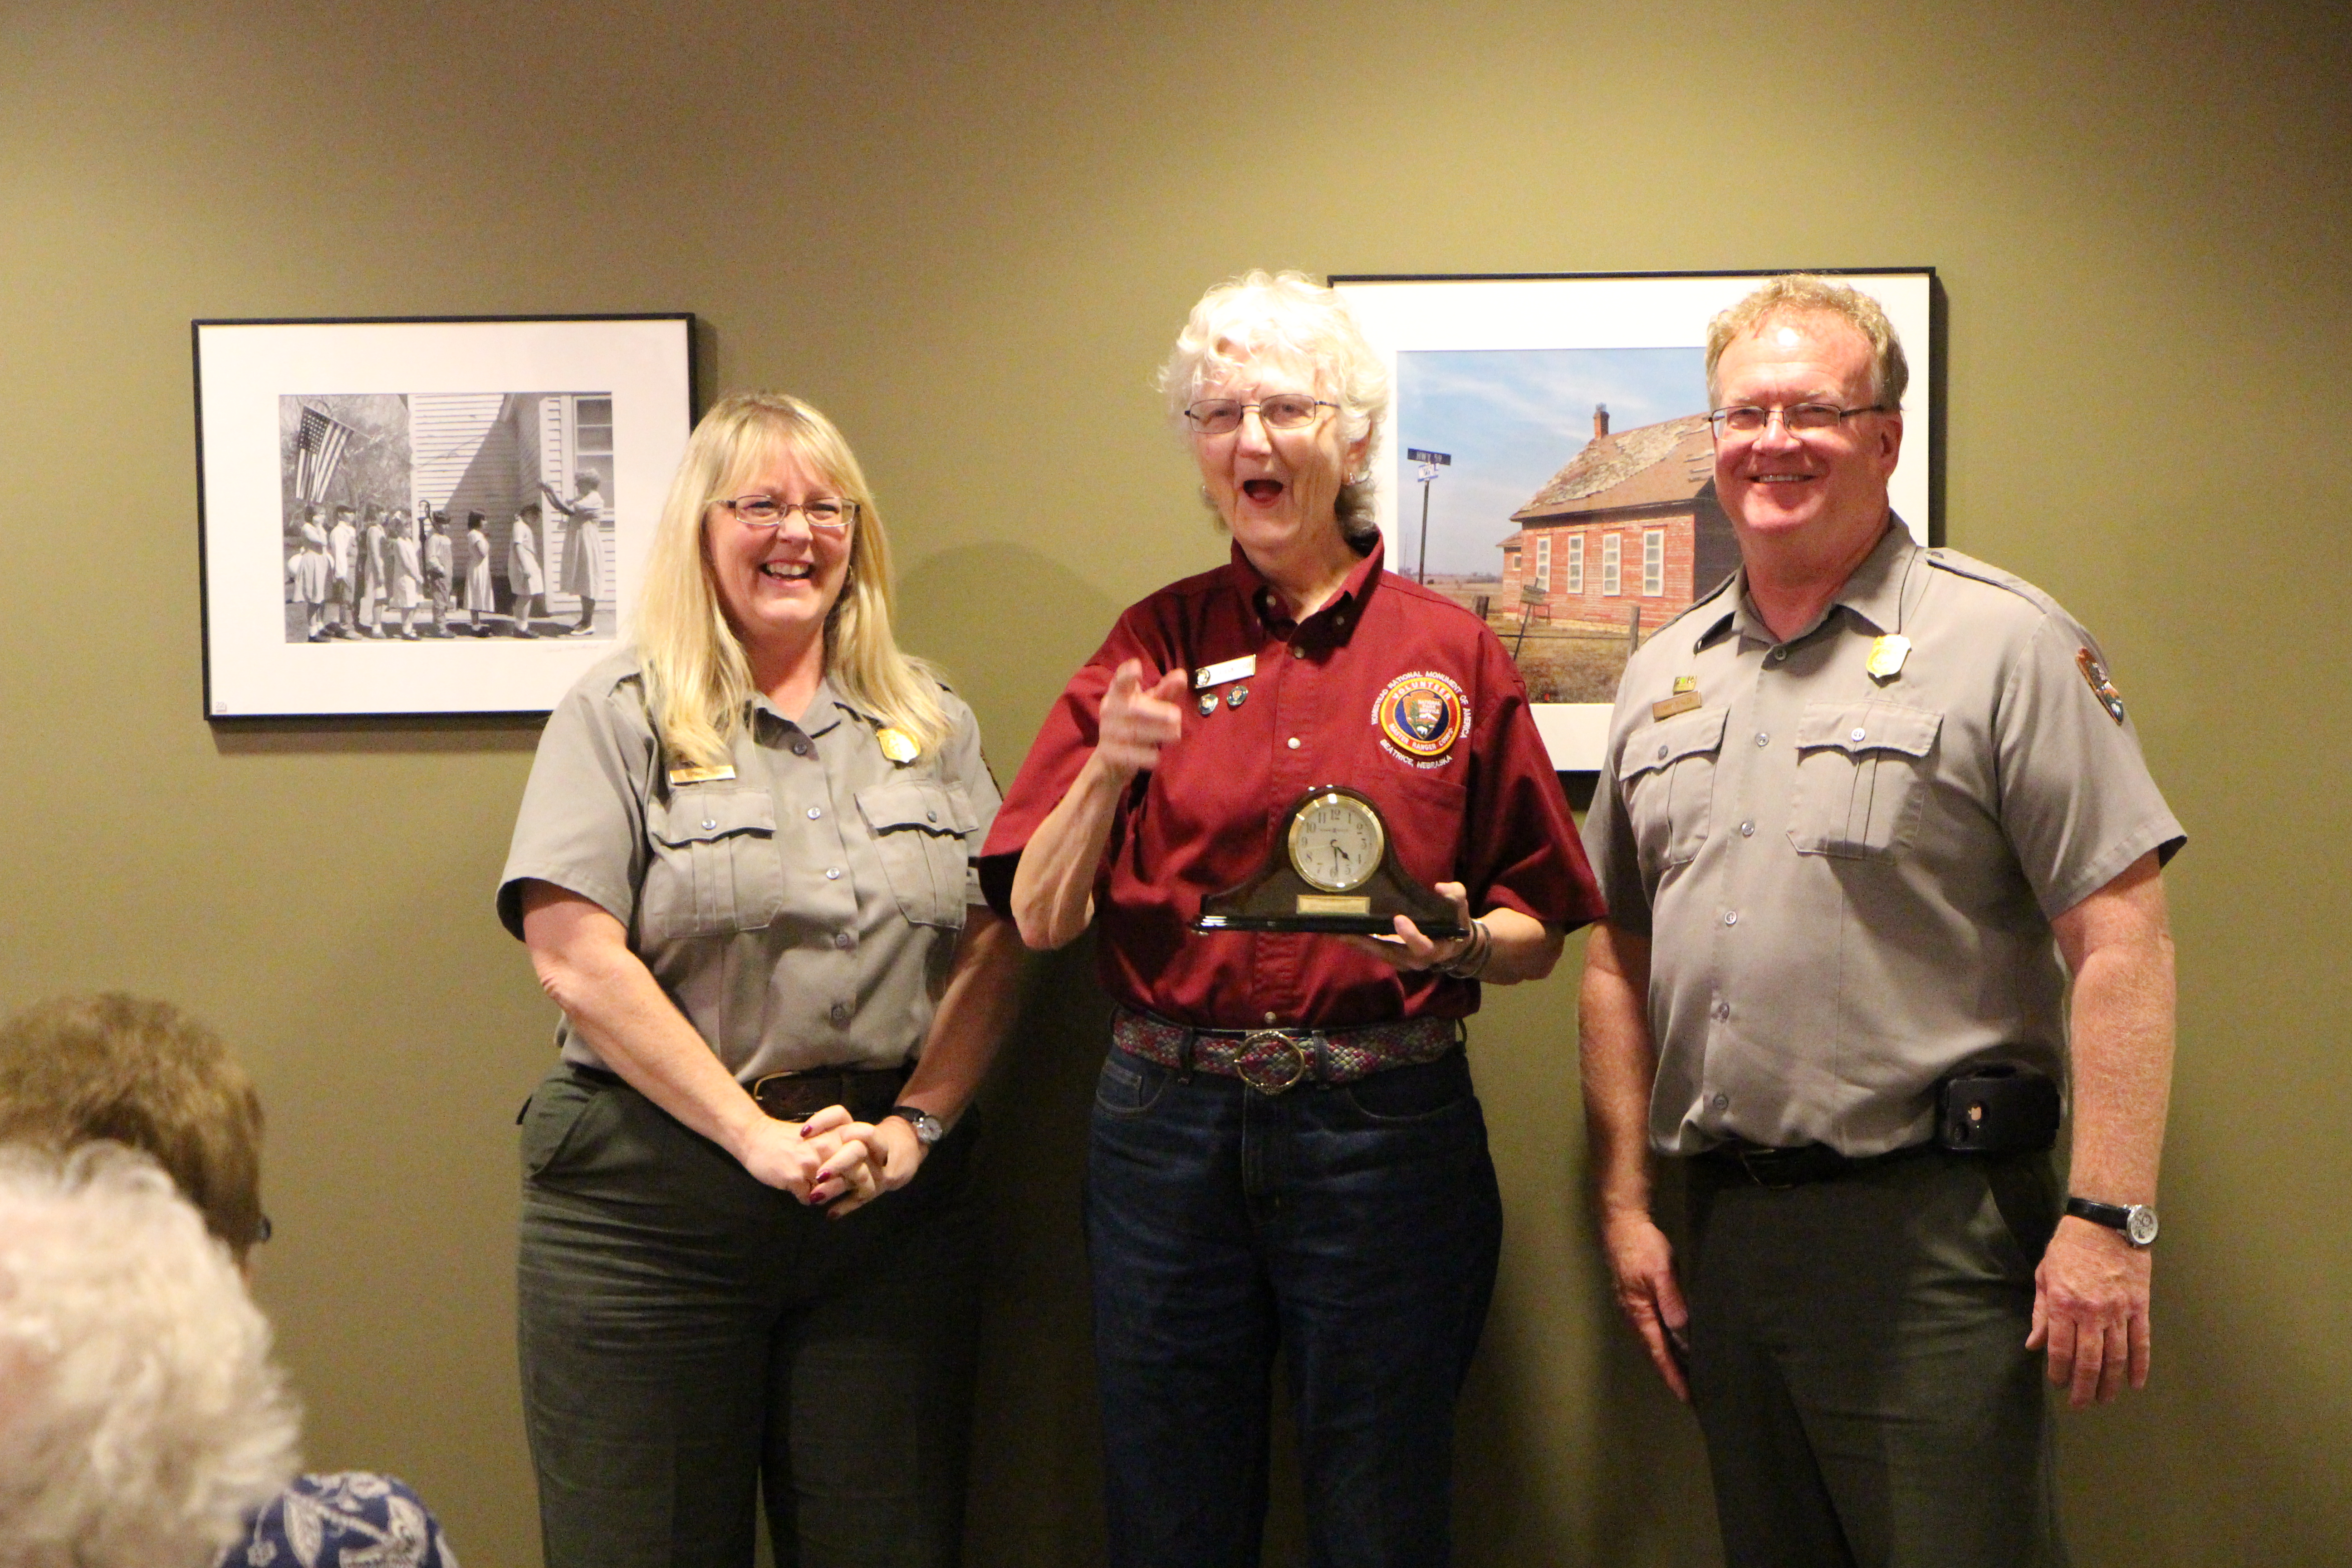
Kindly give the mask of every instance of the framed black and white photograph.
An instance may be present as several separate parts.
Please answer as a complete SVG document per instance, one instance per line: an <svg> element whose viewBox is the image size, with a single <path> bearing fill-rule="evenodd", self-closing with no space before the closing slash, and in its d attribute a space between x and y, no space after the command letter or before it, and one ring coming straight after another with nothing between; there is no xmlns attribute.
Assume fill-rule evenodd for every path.
<svg viewBox="0 0 2352 1568"><path fill-rule="evenodd" d="M589 666L613 650L635 595L646 548L691 425L690 314L519 319L194 321L207 718L546 712Z"/></svg>
<svg viewBox="0 0 2352 1568"><path fill-rule="evenodd" d="M1478 612L1515 656L1557 769L1575 773L1599 767L1616 686L1632 650L1713 588L1738 563L1730 521L1717 500L1704 361L1707 322L1773 273L1587 274L1537 277L1333 277L1331 280L1391 370L1394 409L1371 458L1389 565ZM1931 538L1933 269L1824 269L1880 302L1898 332L1911 368L1903 451L1890 486L1895 510L1923 544Z"/></svg>

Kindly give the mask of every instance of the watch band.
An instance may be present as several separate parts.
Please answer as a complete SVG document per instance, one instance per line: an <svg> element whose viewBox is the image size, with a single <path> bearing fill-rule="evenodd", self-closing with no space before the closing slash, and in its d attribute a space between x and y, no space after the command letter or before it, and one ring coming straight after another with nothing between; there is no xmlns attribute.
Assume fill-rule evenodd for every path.
<svg viewBox="0 0 2352 1568"><path fill-rule="evenodd" d="M909 1123L919 1142L927 1152L945 1136L944 1125L931 1113L918 1107L901 1104L893 1106L886 1115L903 1119Z"/></svg>
<svg viewBox="0 0 2352 1568"><path fill-rule="evenodd" d="M2071 1194L2065 1205L2066 1215L2117 1230L2133 1247L2145 1248L2153 1244L2158 1233L2158 1221L2156 1210L2150 1205L2124 1205L2107 1204Z"/></svg>

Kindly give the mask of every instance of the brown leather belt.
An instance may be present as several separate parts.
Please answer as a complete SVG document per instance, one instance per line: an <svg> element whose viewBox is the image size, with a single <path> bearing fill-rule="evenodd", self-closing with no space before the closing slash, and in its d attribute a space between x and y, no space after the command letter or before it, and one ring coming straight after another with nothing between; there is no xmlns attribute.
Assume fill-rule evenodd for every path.
<svg viewBox="0 0 2352 1568"><path fill-rule="evenodd" d="M770 1118L798 1122L832 1105L844 1105L856 1121L871 1123L883 1119L897 1103L909 1075L908 1068L874 1069L828 1068L766 1075L751 1085L750 1093Z"/></svg>
<svg viewBox="0 0 2352 1568"><path fill-rule="evenodd" d="M1435 1017L1333 1029L1272 1027L1250 1030L1200 1029L1122 1006L1114 1015L1113 1041L1118 1047L1152 1063L1181 1071L1198 1070L1235 1078L1262 1093L1279 1094L1304 1082L1343 1085L1383 1069L1435 1061L1460 1047L1463 1036L1459 1020Z"/></svg>

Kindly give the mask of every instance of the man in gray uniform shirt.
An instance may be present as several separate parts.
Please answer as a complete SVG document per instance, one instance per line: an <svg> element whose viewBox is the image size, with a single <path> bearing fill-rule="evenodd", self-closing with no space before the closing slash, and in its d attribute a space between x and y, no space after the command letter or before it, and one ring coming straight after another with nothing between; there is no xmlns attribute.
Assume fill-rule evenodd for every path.
<svg viewBox="0 0 2352 1568"><path fill-rule="evenodd" d="M1877 304L1845 286L1801 276L1773 279L1712 324L1707 353L1718 495L1737 531L1742 569L1633 655L1622 681L1585 838L1611 913L1590 935L1581 998L1582 1071L1603 1238L1620 1302L1671 1388L1694 1404L1708 1445L1727 1561L1735 1564L2004 1564L2062 1562L2041 1367L2081 1407L2145 1384L2149 1366L2149 1252L2173 1037L2173 956L2158 868L2185 838L2153 783L2095 643L2061 607L2025 582L1950 551L1917 548L1887 499L1903 435L1904 356ZM1951 1153L1937 1140L1938 1082L1996 1061L2041 1070L2072 1088L2071 1195L2062 1220L2047 1152ZM1682 1272L1651 1212L1651 1151L1685 1159L1691 1221Z"/></svg>

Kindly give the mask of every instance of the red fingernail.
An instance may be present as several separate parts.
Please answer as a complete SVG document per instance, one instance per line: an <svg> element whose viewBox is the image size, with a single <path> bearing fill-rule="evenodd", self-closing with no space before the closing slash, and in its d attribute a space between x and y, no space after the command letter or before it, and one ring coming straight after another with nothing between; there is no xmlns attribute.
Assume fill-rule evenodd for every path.
<svg viewBox="0 0 2352 1568"><path fill-rule="evenodd" d="M813 1135L813 1130L804 1121L800 1127L799 1136L804 1140Z"/></svg>

